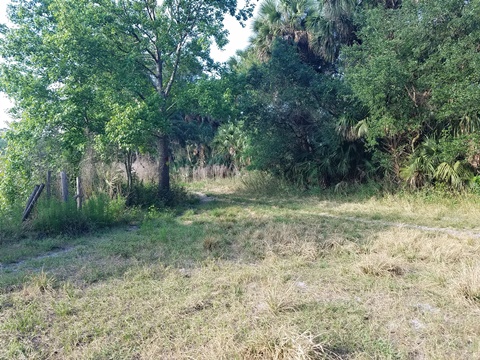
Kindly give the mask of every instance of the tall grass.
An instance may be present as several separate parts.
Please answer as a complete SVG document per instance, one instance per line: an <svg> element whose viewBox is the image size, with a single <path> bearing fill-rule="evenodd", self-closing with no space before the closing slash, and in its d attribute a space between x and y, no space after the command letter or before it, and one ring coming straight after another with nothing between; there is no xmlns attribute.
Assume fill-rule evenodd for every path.
<svg viewBox="0 0 480 360"><path fill-rule="evenodd" d="M127 206L132 207L139 207L143 209L149 209L151 208L162 209L166 207L171 207L180 206L186 203L192 203L195 199L190 195L188 194L185 188L176 184L172 184L170 191L159 196L157 183L145 183L141 182L135 184L129 192L126 188L124 191L127 199Z"/></svg>
<svg viewBox="0 0 480 360"><path fill-rule="evenodd" d="M0 244L11 241L17 239L22 236L24 232L21 222L23 209L19 206L13 206L13 207L0 211Z"/></svg>
<svg viewBox="0 0 480 360"><path fill-rule="evenodd" d="M232 168L222 164L214 164L212 165L208 165L201 167L194 167L186 166L177 168L172 171L172 175L175 180L183 182L195 182L202 181L210 179L220 179L238 176L239 172L236 168Z"/></svg>
<svg viewBox="0 0 480 360"><path fill-rule="evenodd" d="M39 202L35 214L30 223L32 230L47 234L67 234L72 235L84 233L93 230L110 226L114 224L125 220L125 201L121 198L114 200L110 200L106 194L99 194L87 200L81 210L77 209L77 205L75 201L71 200L64 202L54 199Z"/></svg>
<svg viewBox="0 0 480 360"><path fill-rule="evenodd" d="M298 192L299 188L289 183L284 179L274 176L269 173L261 171L251 171L242 176L241 181L243 186L243 190L253 194L269 196L272 195L276 195L291 192Z"/></svg>

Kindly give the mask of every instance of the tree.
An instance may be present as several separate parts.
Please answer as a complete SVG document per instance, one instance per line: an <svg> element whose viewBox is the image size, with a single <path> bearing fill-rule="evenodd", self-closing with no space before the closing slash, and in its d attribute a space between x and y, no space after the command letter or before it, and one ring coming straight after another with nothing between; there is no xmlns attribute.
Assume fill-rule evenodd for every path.
<svg viewBox="0 0 480 360"><path fill-rule="evenodd" d="M326 185L345 180L354 175L360 165L357 159L361 158L362 148L353 149L357 144L344 142L337 130L336 123L338 119L346 110L348 105L341 79L327 74L318 73L308 65L303 63L293 47L284 41L277 40L272 47L271 57L268 62L251 66L245 74L247 85L240 104L244 114L244 124L250 138L250 149L252 157L252 167L268 171L286 178L294 182L310 185Z"/></svg>
<svg viewBox="0 0 480 360"><path fill-rule="evenodd" d="M237 11L237 0L200 0L196 1L180 0L167 0L160 2L153 0L99 0L18 0L13 3L10 12L12 21L16 26L5 31L0 51L6 61L3 65L3 90L16 99L19 110L37 113L32 108L37 108L47 101L57 107L59 115L55 116L66 133L71 133L72 127L102 133L111 114L104 110L112 108L106 105L117 100L107 96L113 92L121 92L132 110L138 103L142 110L142 129L157 139L159 155L159 194L168 193L170 188L169 165L169 133L172 127L171 116L176 112L175 85L182 81L189 81L203 69L214 65L209 56L210 45L214 40L221 48L226 42L226 34L222 21L227 14L233 15L242 21L252 14L253 5L248 0L245 7ZM46 93L42 98L38 97L36 90ZM35 88L28 86L30 80L34 80ZM31 99L31 104L24 99Z"/></svg>
<svg viewBox="0 0 480 360"><path fill-rule="evenodd" d="M239 77L230 68L222 68L217 72L216 76L205 76L190 85L184 98L188 103L183 104L181 107L189 112L189 118L197 119L202 121L189 121L190 124L197 123L196 137L191 139L200 150L199 152L200 156L205 148L209 150L211 155L209 162L240 168L240 161L242 151L238 146L234 156L232 156L230 147L226 147L225 141L232 133L226 129L237 129L234 133L239 136L238 141L241 137L236 123L240 117L240 111L237 100L244 89L243 84ZM246 147L240 146L243 150ZM221 146L222 142L225 146Z"/></svg>
<svg viewBox="0 0 480 360"><path fill-rule="evenodd" d="M0 154L1 156L4 152L5 147L6 149L7 143L7 142L4 137L5 135L6 130L0 130Z"/></svg>
<svg viewBox="0 0 480 360"><path fill-rule="evenodd" d="M266 0L261 4L259 13L253 24L254 37L252 38L252 42L260 59L266 60L270 57L272 44L278 38L293 42L308 53L310 49L309 38L311 38L307 28L307 20L316 9L312 0L296 0L292 1L278 0Z"/></svg>
<svg viewBox="0 0 480 360"><path fill-rule="evenodd" d="M343 83L343 79L337 68L340 46L351 44L356 37L353 19L356 2L348 0L328 0L322 1L300 0L266 0L261 5L258 18L254 22L254 35L251 48L241 55L241 60L234 65L238 71L247 73L246 101L242 104L245 117L245 126L251 138L252 166L270 171L297 181L326 184L351 178L362 169L363 143L357 138L343 137L340 121L347 118L357 119L354 111L349 111L351 94Z"/></svg>
<svg viewBox="0 0 480 360"><path fill-rule="evenodd" d="M110 115L105 110L105 97L99 96L102 92L100 76L95 73L90 60L96 56L104 58L94 37L89 37L79 31L76 39L68 40L68 34L63 29L55 10L55 1L25 1L13 1L9 9L9 16L14 26L9 29L4 26L0 40L0 54L4 60L1 65L0 87L15 101L14 115L19 121L13 124L7 134L9 141L4 160L6 169L2 182L11 194L21 194L27 190L28 183L45 174L45 170L66 170L72 173L78 173L80 161L85 150L95 134L101 134L104 130L104 124ZM88 52L76 51L81 47L90 47ZM8 196L13 200L14 196Z"/></svg>

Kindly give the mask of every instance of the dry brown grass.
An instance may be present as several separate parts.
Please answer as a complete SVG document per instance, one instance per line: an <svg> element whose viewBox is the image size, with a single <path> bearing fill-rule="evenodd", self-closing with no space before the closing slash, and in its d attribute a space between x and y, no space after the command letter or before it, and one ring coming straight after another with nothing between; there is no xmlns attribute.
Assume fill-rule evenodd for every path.
<svg viewBox="0 0 480 360"><path fill-rule="evenodd" d="M372 254L372 255L363 257L359 265L361 272L368 275L381 276L399 276L403 275L408 271L406 265L397 259L393 258L382 255Z"/></svg>
<svg viewBox="0 0 480 360"><path fill-rule="evenodd" d="M459 195L452 198L442 198L438 195L431 198L418 195L386 195L380 198L372 197L366 200L348 201L340 203L333 201L323 201L317 204L317 207L326 208L333 214L345 216L351 216L379 220L447 228L471 229L480 232L480 227L477 220L480 215L480 205L477 198L472 195Z"/></svg>
<svg viewBox="0 0 480 360"><path fill-rule="evenodd" d="M458 276L453 282L453 286L457 289L458 293L462 296L468 301L474 305L480 305L480 264L477 263L473 265L471 264L462 264L461 268L458 274Z"/></svg>
<svg viewBox="0 0 480 360"><path fill-rule="evenodd" d="M317 259L319 255L318 239L319 233L309 227L305 227L289 224L275 223L269 222L254 230L252 236L253 241L258 240L256 243L257 250L262 250L265 257L280 256L286 257L297 256L306 260L313 261Z"/></svg>

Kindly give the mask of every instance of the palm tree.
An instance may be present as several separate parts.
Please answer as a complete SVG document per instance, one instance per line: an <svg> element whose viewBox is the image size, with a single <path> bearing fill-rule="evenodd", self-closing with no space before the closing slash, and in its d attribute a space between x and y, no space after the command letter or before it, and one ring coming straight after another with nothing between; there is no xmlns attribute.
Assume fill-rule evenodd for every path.
<svg viewBox="0 0 480 360"><path fill-rule="evenodd" d="M321 54L327 61L334 62L338 57L341 45L346 44L351 45L355 39L355 28L353 22L353 14L356 4L355 0L322 0L318 2L320 10L309 19L308 26L317 35L317 41L311 43L318 48L314 50Z"/></svg>
<svg viewBox="0 0 480 360"><path fill-rule="evenodd" d="M355 0L324 0L320 1L308 0L265 0L260 7L259 14L253 24L254 35L251 41L260 59L267 60L270 56L271 47L276 39L281 39L296 46L301 56L302 60L319 68L326 64L334 62L337 58L341 44L350 44L354 38L352 15L355 4Z"/></svg>
<svg viewBox="0 0 480 360"><path fill-rule="evenodd" d="M312 17L318 9L317 4L312 0L266 0L261 4L259 13L253 24L253 29L254 35L251 41L256 51L258 57L262 60L267 60L270 56L271 47L276 39L281 39L297 46L300 53L304 58L312 58L313 47L311 43L315 36L308 26L308 19Z"/></svg>

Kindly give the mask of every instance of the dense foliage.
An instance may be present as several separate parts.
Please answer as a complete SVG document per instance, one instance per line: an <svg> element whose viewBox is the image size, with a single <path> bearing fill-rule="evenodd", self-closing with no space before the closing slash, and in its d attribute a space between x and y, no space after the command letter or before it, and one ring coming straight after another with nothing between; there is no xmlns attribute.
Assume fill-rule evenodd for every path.
<svg viewBox="0 0 480 360"><path fill-rule="evenodd" d="M478 19L480 4L476 1L445 0L433 2L425 1L404 1L400 9L377 8L359 13L361 29L358 33L361 42L344 50L346 80L369 112L365 120L367 142L375 149L384 169L396 179L402 178L415 188L433 181L443 182L457 188L461 187L472 175L477 166L475 159L478 153L478 144L480 85L480 48L480 26Z"/></svg>
<svg viewBox="0 0 480 360"><path fill-rule="evenodd" d="M2 27L0 43L1 65L1 89L15 100L14 115L22 121L13 124L4 136L0 166L0 204L5 208L26 195L31 184L43 177L47 169L64 169L75 175L83 171L87 162L97 170L100 164L122 164L125 186L116 186L137 199L141 178L133 167L143 153L156 165L157 196L165 196L170 187L169 168L202 168L217 164L234 171L250 168L263 170L304 186L333 186L372 179L417 188L433 185L456 191L478 183L480 153L478 136L480 92L480 4L476 1L450 0L373 0L369 1L337 0L267 0L259 2L250 47L223 65L214 63L209 54L211 44L225 45L227 35L221 21L229 14L242 21L250 16L255 2L247 2L246 8L238 9L236 1L185 0L151 1L103 1L14 0L8 12L14 27Z"/></svg>
<svg viewBox="0 0 480 360"><path fill-rule="evenodd" d="M360 163L363 153L362 144L344 140L337 130L337 119L347 111L350 104L342 81L339 77L315 71L311 66L302 62L300 57L288 43L280 40L272 45L270 61L252 66L245 75L246 85L242 100L246 129L251 140L251 149L252 167L263 170L267 169L276 175L283 176L292 181L306 185L328 185L355 178L361 169Z"/></svg>

